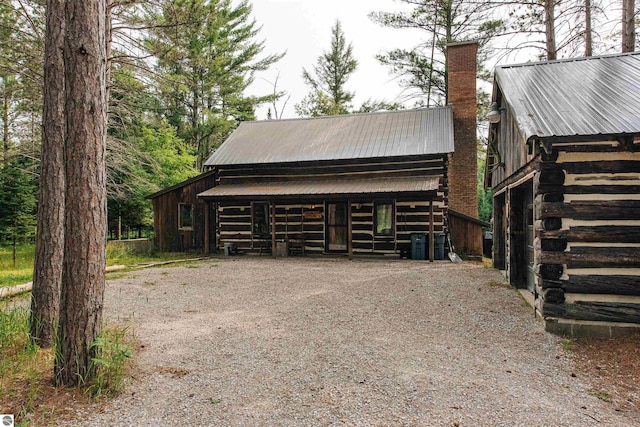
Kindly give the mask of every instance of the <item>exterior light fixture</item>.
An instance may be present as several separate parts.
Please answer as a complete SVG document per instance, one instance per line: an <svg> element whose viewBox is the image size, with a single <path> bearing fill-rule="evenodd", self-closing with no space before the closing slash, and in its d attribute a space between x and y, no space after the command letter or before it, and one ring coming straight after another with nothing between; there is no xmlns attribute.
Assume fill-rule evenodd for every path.
<svg viewBox="0 0 640 427"><path fill-rule="evenodd" d="M501 118L501 112L506 109L504 108L499 107L498 103L497 102L493 102L490 107L490 110L487 116L489 120L489 122L493 124L498 123L500 122Z"/></svg>

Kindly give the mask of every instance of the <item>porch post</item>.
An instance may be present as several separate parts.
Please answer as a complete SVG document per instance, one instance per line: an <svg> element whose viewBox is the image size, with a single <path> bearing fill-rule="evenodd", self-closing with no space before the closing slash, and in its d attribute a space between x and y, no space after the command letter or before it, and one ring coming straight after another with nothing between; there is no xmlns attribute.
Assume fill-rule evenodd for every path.
<svg viewBox="0 0 640 427"><path fill-rule="evenodd" d="M210 252L210 211L211 203L205 200L204 205L205 205L204 214L204 253L208 255Z"/></svg>
<svg viewBox="0 0 640 427"><path fill-rule="evenodd" d="M277 251L276 244L276 209L275 202L271 202L271 237L272 253L272 257L276 259L276 249Z"/></svg>
<svg viewBox="0 0 640 427"><path fill-rule="evenodd" d="M347 201L347 205L348 207L347 211L348 219L348 256L350 260L353 259L352 230L352 205L351 201Z"/></svg>
<svg viewBox="0 0 640 427"><path fill-rule="evenodd" d="M433 204L433 200L430 200L429 203L429 261L432 262L434 261L434 221Z"/></svg>

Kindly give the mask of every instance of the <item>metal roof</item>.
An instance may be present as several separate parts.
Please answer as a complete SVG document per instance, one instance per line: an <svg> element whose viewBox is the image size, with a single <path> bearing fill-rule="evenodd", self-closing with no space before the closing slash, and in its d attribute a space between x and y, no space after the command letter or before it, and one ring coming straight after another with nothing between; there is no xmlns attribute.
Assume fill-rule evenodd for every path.
<svg viewBox="0 0 640 427"><path fill-rule="evenodd" d="M565 60L497 67L495 73L496 82L502 93L505 101L511 108L517 122L527 141L534 138L582 136L587 135L609 135L640 132L640 53L631 53Z"/></svg>
<svg viewBox="0 0 640 427"><path fill-rule="evenodd" d="M453 119L451 106L435 108L334 116L327 116L315 118L242 122L239 126L212 156L205 162L206 166L242 164L293 162L371 158L451 153L454 149L453 138Z"/></svg>
<svg viewBox="0 0 640 427"><path fill-rule="evenodd" d="M307 196L338 195L342 196L364 194L380 194L404 192L429 192L438 191L439 181L438 177L427 176L425 177L393 178L317 180L293 181L267 181L256 183L224 184L217 186L198 194L198 197L218 199L247 197L255 200L261 197L280 196Z"/></svg>

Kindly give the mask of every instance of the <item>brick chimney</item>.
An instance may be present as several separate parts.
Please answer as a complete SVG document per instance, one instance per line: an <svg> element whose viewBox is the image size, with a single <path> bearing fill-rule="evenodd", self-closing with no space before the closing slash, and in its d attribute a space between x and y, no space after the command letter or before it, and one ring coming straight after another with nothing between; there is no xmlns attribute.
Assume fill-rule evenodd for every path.
<svg viewBox="0 0 640 427"><path fill-rule="evenodd" d="M478 214L477 189L476 106L476 74L477 64L476 60L478 44L475 40L471 42L452 43L447 45L448 67L448 104L453 105L454 129L454 153L449 157L448 180L448 204L451 209L472 217L477 218Z"/></svg>

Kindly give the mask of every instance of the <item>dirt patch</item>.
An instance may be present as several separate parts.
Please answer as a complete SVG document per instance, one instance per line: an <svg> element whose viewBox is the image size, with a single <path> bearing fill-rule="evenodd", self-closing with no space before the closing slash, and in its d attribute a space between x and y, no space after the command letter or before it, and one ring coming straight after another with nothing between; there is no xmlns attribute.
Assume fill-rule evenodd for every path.
<svg viewBox="0 0 640 427"><path fill-rule="evenodd" d="M156 372L169 375L175 378L181 378L190 373L191 372L187 369L179 368L175 367L163 366L158 366L160 367L156 367Z"/></svg>
<svg viewBox="0 0 640 427"><path fill-rule="evenodd" d="M630 335L613 339L581 338L577 339L571 343L571 347L576 356L576 363L579 370L586 378L590 386L589 393L603 400L611 402L617 411L634 412L640 417L640 333Z"/></svg>

